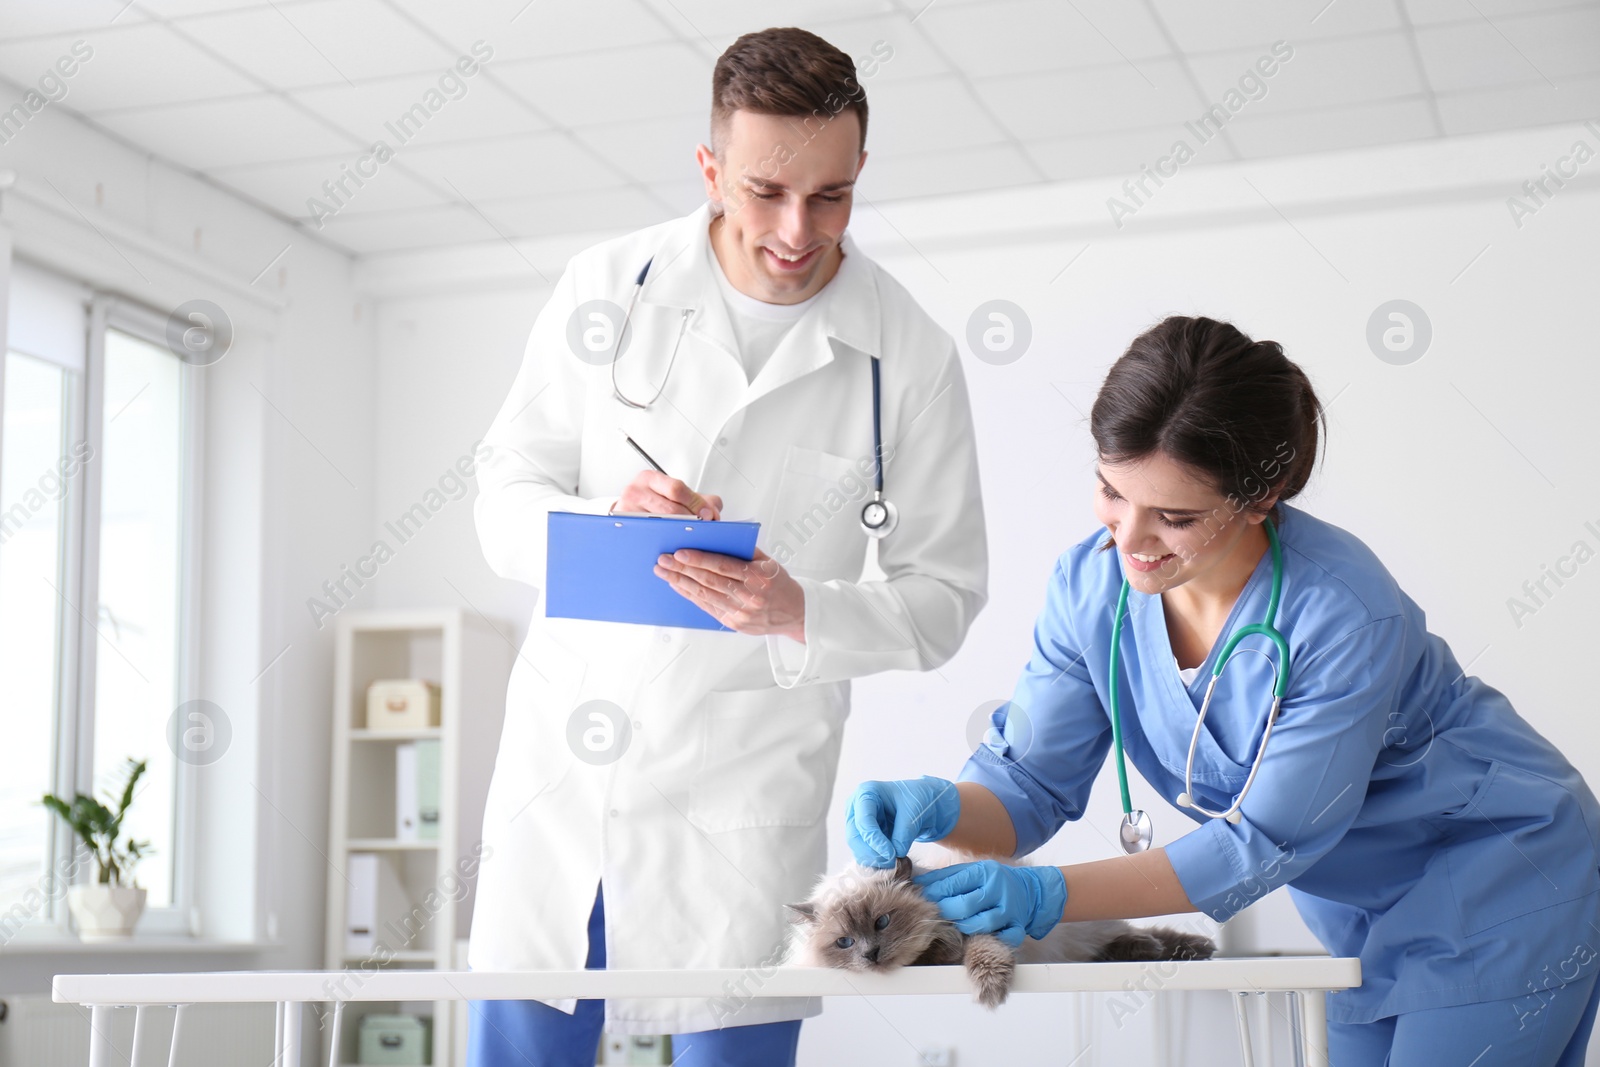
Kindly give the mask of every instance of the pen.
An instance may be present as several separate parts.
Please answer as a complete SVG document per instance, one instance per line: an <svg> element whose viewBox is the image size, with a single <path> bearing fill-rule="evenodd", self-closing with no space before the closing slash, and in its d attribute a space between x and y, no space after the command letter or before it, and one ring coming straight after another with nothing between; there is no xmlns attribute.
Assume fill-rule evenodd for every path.
<svg viewBox="0 0 1600 1067"><path fill-rule="evenodd" d="M658 472L666 476L667 472L630 436L625 433L624 437L627 443L653 468Z"/></svg>
<svg viewBox="0 0 1600 1067"><path fill-rule="evenodd" d="M666 476L671 477L630 435L623 433L624 438L630 447L634 449L648 464L658 472ZM696 494L698 500L700 494ZM703 498L700 502L704 503Z"/></svg>

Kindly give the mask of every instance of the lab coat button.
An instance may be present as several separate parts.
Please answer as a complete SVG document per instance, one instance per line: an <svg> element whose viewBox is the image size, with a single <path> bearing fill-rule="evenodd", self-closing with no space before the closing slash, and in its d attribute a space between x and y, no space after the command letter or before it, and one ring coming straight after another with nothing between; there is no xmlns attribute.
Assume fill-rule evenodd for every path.
<svg viewBox="0 0 1600 1067"><path fill-rule="evenodd" d="M728 443L728 438L725 436L723 436L718 438L717 444L720 446L726 446Z"/></svg>
<svg viewBox="0 0 1600 1067"><path fill-rule="evenodd" d="M613 808L609 812L610 817L618 817L619 813L618 809Z"/></svg>
<svg viewBox="0 0 1600 1067"><path fill-rule="evenodd" d="M663 643L667 643L671 641L671 634L664 632L660 633L660 639Z"/></svg>

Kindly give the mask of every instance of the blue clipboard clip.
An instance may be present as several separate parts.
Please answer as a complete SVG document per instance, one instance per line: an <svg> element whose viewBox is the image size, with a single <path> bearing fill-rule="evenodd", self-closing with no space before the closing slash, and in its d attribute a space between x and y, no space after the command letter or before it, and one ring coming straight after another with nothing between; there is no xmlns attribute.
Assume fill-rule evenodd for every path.
<svg viewBox="0 0 1600 1067"><path fill-rule="evenodd" d="M690 516L618 515L550 511L547 525L546 616L648 625L731 631L653 572L658 557L687 547L752 560L760 528L758 521L702 520Z"/></svg>

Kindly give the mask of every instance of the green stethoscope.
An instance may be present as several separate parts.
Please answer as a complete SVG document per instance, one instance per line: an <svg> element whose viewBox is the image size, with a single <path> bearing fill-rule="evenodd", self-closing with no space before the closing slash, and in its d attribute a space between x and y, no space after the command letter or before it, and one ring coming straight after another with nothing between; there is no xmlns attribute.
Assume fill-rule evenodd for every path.
<svg viewBox="0 0 1600 1067"><path fill-rule="evenodd" d="M1176 803L1212 818L1223 818L1234 824L1241 822L1240 808L1260 768L1289 680L1289 651L1286 639L1273 625L1280 597L1283 567L1281 545L1271 518L1263 521L1268 534L1273 562L1272 587L1264 621L1240 628L1226 643L1214 667L1191 738L1185 770L1185 789L1176 799ZM1243 787L1228 809L1212 812L1193 799L1192 771L1198 741L1216 684L1239 641L1253 634L1262 634L1271 640L1277 648L1283 669L1274 664L1275 680L1273 699L1260 744ZM1121 847L1129 855L1147 850L1154 839L1151 821L1146 811L1132 809L1125 766L1118 699L1118 669L1121 627L1130 587L1125 576L1120 592L1112 633L1110 659L1110 705L1119 784L1124 817L1120 831Z"/></svg>

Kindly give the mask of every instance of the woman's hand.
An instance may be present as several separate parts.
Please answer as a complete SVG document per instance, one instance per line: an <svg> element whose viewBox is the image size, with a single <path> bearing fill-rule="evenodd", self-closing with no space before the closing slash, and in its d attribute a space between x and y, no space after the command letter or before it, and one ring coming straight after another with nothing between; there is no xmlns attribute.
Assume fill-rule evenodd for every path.
<svg viewBox="0 0 1600 1067"><path fill-rule="evenodd" d="M1015 867L990 859L948 866L915 876L912 881L922 887L925 896L939 906L940 914L964 934L993 934L1015 949L1025 937L1042 938L1061 921L1067 898L1064 875L1059 867Z"/></svg>
<svg viewBox="0 0 1600 1067"><path fill-rule="evenodd" d="M858 786L846 806L847 842L858 864L880 868L892 866L897 858L906 855L913 841L935 841L944 838L954 829L960 814L960 797L954 784L942 778L924 776L918 780L867 781Z"/></svg>

